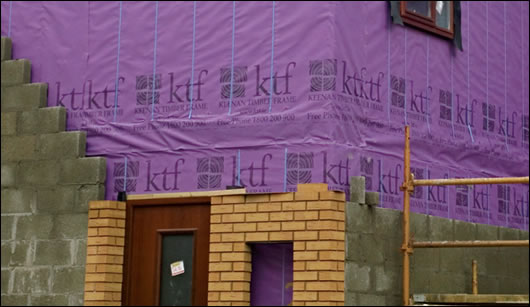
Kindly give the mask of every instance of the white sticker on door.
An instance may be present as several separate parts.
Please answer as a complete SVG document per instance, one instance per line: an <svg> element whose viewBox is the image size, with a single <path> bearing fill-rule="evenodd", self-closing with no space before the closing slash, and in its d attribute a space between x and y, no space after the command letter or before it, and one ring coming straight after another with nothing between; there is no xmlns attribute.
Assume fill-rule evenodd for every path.
<svg viewBox="0 0 530 307"><path fill-rule="evenodd" d="M184 262L182 261L177 261L173 263L171 263L171 274L172 276L176 276L184 273Z"/></svg>

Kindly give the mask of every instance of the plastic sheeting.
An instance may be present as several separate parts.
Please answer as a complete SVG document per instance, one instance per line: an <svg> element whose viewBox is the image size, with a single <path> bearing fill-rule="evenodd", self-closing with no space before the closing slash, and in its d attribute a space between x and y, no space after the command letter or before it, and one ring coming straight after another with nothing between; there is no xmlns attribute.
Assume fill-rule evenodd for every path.
<svg viewBox="0 0 530 307"><path fill-rule="evenodd" d="M228 185L245 185L250 193L293 191L298 183L325 182L334 190L348 190L350 176L366 175L368 190L381 192L382 207L399 209L403 206L399 186L402 180L403 125L412 126L412 165L417 178L515 176L528 176L528 2L462 2L462 51L456 50L451 42L412 28L391 24L386 2L56 2L2 2L1 33L12 37L14 58L30 58L34 82L49 82L48 106L66 106L68 130L87 130L87 154L107 156L107 199L115 199L118 191L126 190L130 194L224 189ZM413 198L412 211L469 221L528 229L528 185L418 188Z"/></svg>

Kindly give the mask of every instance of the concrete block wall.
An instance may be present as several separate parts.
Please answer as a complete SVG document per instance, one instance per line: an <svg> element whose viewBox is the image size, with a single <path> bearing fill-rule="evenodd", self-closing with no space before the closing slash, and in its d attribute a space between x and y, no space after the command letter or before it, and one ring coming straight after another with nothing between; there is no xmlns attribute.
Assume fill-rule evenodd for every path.
<svg viewBox="0 0 530 307"><path fill-rule="evenodd" d="M346 228L345 305L400 305L402 286L402 254L400 250L402 239L402 211L374 207L351 202L345 205ZM411 294L424 293L471 293L471 263L474 258L478 263L478 290L480 294L529 294L529 249L525 247L512 247L510 248L471 248L415 249L411 257ZM528 239L528 232L520 230L466 222L412 213L410 229L412 237L417 240L465 240Z"/></svg>
<svg viewBox="0 0 530 307"><path fill-rule="evenodd" d="M104 184L106 173L106 163L104 158L85 158L86 134L82 132L65 132L66 122L66 110L61 107L45 108L47 104L47 83L31 83L31 66L29 60L11 60L11 42L9 38L2 37L1 42L1 232L1 305L83 305L88 215L88 200L104 199Z"/></svg>
<svg viewBox="0 0 530 307"><path fill-rule="evenodd" d="M233 305L250 305L251 251L247 243L260 242L293 242L293 306L327 306L344 305L344 211L345 195L341 192L328 191L327 184L298 184L298 191L293 193L263 194L212 197L211 201L208 306Z"/></svg>

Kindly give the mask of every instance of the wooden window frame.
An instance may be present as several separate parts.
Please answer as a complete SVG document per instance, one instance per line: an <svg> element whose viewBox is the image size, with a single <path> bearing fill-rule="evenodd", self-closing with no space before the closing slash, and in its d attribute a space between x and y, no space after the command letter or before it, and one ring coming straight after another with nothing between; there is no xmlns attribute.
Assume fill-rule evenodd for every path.
<svg viewBox="0 0 530 307"><path fill-rule="evenodd" d="M429 1L431 13L432 17L427 17L407 10L406 7L407 1L400 1L400 14L402 19L404 23L441 36L446 38L453 39L454 37L454 5L453 1L446 1L450 4L449 10L449 14L450 18L449 23L449 29L442 28L436 25L436 1Z"/></svg>

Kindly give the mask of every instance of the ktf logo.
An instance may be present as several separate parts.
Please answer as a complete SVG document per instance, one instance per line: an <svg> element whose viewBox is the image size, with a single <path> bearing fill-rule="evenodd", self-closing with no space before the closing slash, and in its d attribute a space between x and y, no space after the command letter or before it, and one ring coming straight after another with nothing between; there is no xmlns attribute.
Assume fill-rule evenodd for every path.
<svg viewBox="0 0 530 307"><path fill-rule="evenodd" d="M254 65L254 71L256 78L254 86L254 97L268 96L273 95L287 95L291 94L290 89L290 81L293 77L292 71L296 66L296 62L289 62L284 68L277 71L275 70L272 76L266 73L263 73L261 65ZM230 67L224 67L220 69L221 99L242 98L246 96L249 91L247 88L249 71L247 66L234 66L233 69Z"/></svg>
<svg viewBox="0 0 530 307"><path fill-rule="evenodd" d="M118 82L110 86L106 84L104 88L98 90L93 87L93 80L88 80L84 82L81 89L72 88L71 91L61 92L61 82L56 82L56 105L61 106L73 111L100 110L114 108L115 96L116 92L119 96L120 90L120 84L122 84L126 81L124 77L119 77Z"/></svg>
<svg viewBox="0 0 530 307"><path fill-rule="evenodd" d="M170 166L162 168L155 169L152 165L152 160L146 160L147 168L147 181L145 191L170 191L179 190L179 175L182 173L181 168L185 161L183 158L179 158Z"/></svg>
<svg viewBox="0 0 530 307"><path fill-rule="evenodd" d="M273 157L272 154L267 153L262 155L260 159L254 160L253 159L250 163L240 167L239 174L237 170L236 165L238 165L236 156L232 156L233 163L232 180L232 185L236 185L238 182L238 175L239 177L239 184L244 187L248 186L253 187L268 187L267 179L270 169L268 166Z"/></svg>

